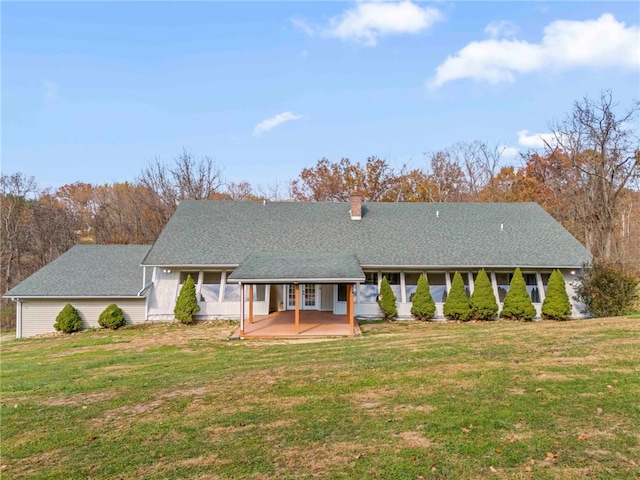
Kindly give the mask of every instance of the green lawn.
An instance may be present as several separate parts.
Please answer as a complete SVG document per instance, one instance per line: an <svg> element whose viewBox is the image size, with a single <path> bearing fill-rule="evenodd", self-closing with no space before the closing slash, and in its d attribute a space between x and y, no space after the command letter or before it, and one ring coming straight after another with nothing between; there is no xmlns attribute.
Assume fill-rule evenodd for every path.
<svg viewBox="0 0 640 480"><path fill-rule="evenodd" d="M640 320L619 318L562 322L429 323L363 324L363 337L317 341L226 341L236 325L224 322L192 326L160 325L2 342L1 478L102 479L162 478L224 479L235 478L474 479L478 478L619 479L640 478Z"/></svg>

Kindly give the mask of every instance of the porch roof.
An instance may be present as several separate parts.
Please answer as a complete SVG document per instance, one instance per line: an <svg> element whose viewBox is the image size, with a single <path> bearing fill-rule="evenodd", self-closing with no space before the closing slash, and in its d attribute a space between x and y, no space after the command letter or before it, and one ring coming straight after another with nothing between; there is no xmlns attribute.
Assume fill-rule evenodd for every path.
<svg viewBox="0 0 640 480"><path fill-rule="evenodd" d="M365 276L355 255L348 253L337 253L333 254L321 253L275 252L261 252L248 255L228 278L229 282L238 282L255 284L294 283L355 283L365 281Z"/></svg>

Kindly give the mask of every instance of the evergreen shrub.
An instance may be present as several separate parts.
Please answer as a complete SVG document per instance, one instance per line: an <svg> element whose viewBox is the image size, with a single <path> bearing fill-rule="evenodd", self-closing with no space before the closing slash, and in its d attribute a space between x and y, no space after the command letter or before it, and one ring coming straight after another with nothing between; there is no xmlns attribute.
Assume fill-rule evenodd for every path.
<svg viewBox="0 0 640 480"><path fill-rule="evenodd" d="M380 292L378 298L378 303L382 311L385 320L393 320L397 317L397 313L396 298L391 287L388 282L386 277L383 277L380 288Z"/></svg>
<svg viewBox="0 0 640 480"><path fill-rule="evenodd" d="M195 322L195 314L201 310L197 300L195 284L190 275L187 275L187 277L183 284L178 297L174 311L174 316L180 323L187 324L191 324Z"/></svg>
<svg viewBox="0 0 640 480"><path fill-rule="evenodd" d="M550 275L544 300L542 306L542 317L546 319L559 320L564 320L568 319L572 311L570 300L566 290L565 282L562 274L560 270L554 270Z"/></svg>
<svg viewBox="0 0 640 480"><path fill-rule="evenodd" d="M474 290L470 298L471 316L473 319L480 320L492 320L496 318L498 313L498 307L491 282L485 270L481 269L478 273L474 285Z"/></svg>
<svg viewBox="0 0 640 480"><path fill-rule="evenodd" d="M418 320L426 321L431 319L435 316L436 306L430 292L428 281L424 274L421 274L418 280L417 287L412 300L411 314Z"/></svg>
<svg viewBox="0 0 640 480"><path fill-rule="evenodd" d="M520 268L516 268L512 279L510 283L510 287L505 297L502 310L500 313L500 317L518 320L525 320L530 321L535 317L536 311L526 288L526 284L521 272Z"/></svg>
<svg viewBox="0 0 640 480"><path fill-rule="evenodd" d="M446 300L443 306L443 313L447 319L456 320L461 320L466 321L470 319L471 314L471 310L463 280L459 272L455 272L451 287Z"/></svg>
<svg viewBox="0 0 640 480"><path fill-rule="evenodd" d="M68 302L57 316L54 324L54 328L56 331L60 331L64 333L73 333L82 329L82 319L76 309Z"/></svg>
<svg viewBox="0 0 640 480"><path fill-rule="evenodd" d="M107 306L105 310L99 315L98 323L101 327L110 329L115 330L127 324L124 313L120 307L115 304L110 304L112 305Z"/></svg>

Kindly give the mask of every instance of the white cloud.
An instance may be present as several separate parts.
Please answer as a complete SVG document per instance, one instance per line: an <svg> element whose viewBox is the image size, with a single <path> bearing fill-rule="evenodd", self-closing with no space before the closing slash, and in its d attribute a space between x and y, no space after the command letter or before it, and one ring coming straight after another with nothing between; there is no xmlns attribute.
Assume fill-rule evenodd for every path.
<svg viewBox="0 0 640 480"><path fill-rule="evenodd" d="M578 21L557 20L551 23L544 29L543 37L541 43L531 43L522 40L490 39L470 43L437 67L435 77L431 83L431 87L438 87L450 81L466 78L494 83L515 81L514 74L524 74L547 69L557 71L586 67L601 68L621 67L634 69L640 67L640 27L636 25L627 27L624 22L618 22L612 14L604 14L596 20Z"/></svg>
<svg viewBox="0 0 640 480"><path fill-rule="evenodd" d="M328 37L338 38L342 40L353 40L366 46L375 46L379 37L387 35L400 34L416 34L427 29L443 18L443 14L437 9L432 7L421 7L408 0L400 2L364 2L358 3L352 8L330 19L328 25L324 27L314 26L299 18L292 19L293 24L308 35L319 33Z"/></svg>
<svg viewBox="0 0 640 480"><path fill-rule="evenodd" d="M501 151L501 156L504 158L512 159L516 157L517 157L520 152L518 148L506 146L502 146L500 147Z"/></svg>
<svg viewBox="0 0 640 480"><path fill-rule="evenodd" d="M493 21L486 27L484 31L489 37L494 38L507 37L511 37L515 36L518 31L518 28L516 24L510 21L504 20L499 21Z"/></svg>
<svg viewBox="0 0 640 480"><path fill-rule="evenodd" d="M278 114L261 122L256 125L253 132L253 136L259 136L268 131L284 123L289 121L301 119L303 117L290 111L286 111Z"/></svg>
<svg viewBox="0 0 640 480"><path fill-rule="evenodd" d="M298 17L293 17L291 21L293 25L304 33L309 36L313 36L316 32L317 28L306 21L302 18Z"/></svg>
<svg viewBox="0 0 640 480"><path fill-rule="evenodd" d="M539 149L537 148L544 148L546 145L545 141L550 144L555 144L555 137L553 133L541 133L529 134L529 130L522 130L517 132L518 136L518 144L524 147Z"/></svg>

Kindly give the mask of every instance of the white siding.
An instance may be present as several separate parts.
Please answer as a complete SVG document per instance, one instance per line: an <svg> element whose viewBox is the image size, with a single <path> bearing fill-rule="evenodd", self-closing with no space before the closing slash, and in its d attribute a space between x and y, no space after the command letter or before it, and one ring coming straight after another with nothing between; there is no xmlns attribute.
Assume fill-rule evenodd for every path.
<svg viewBox="0 0 640 480"><path fill-rule="evenodd" d="M148 319L159 320L173 320L173 313L178 293L180 274L177 269L163 269L155 266L153 276L153 284L149 292L148 315Z"/></svg>
<svg viewBox="0 0 640 480"><path fill-rule="evenodd" d="M123 309L127 323L143 323L145 319L145 298L133 299L118 299L107 298L103 299L22 299L21 303L22 313L22 337L27 337L45 333L55 332L54 325L56 317L67 303L71 303L78 311L83 320L83 328L98 327L98 317L108 305L115 303Z"/></svg>

